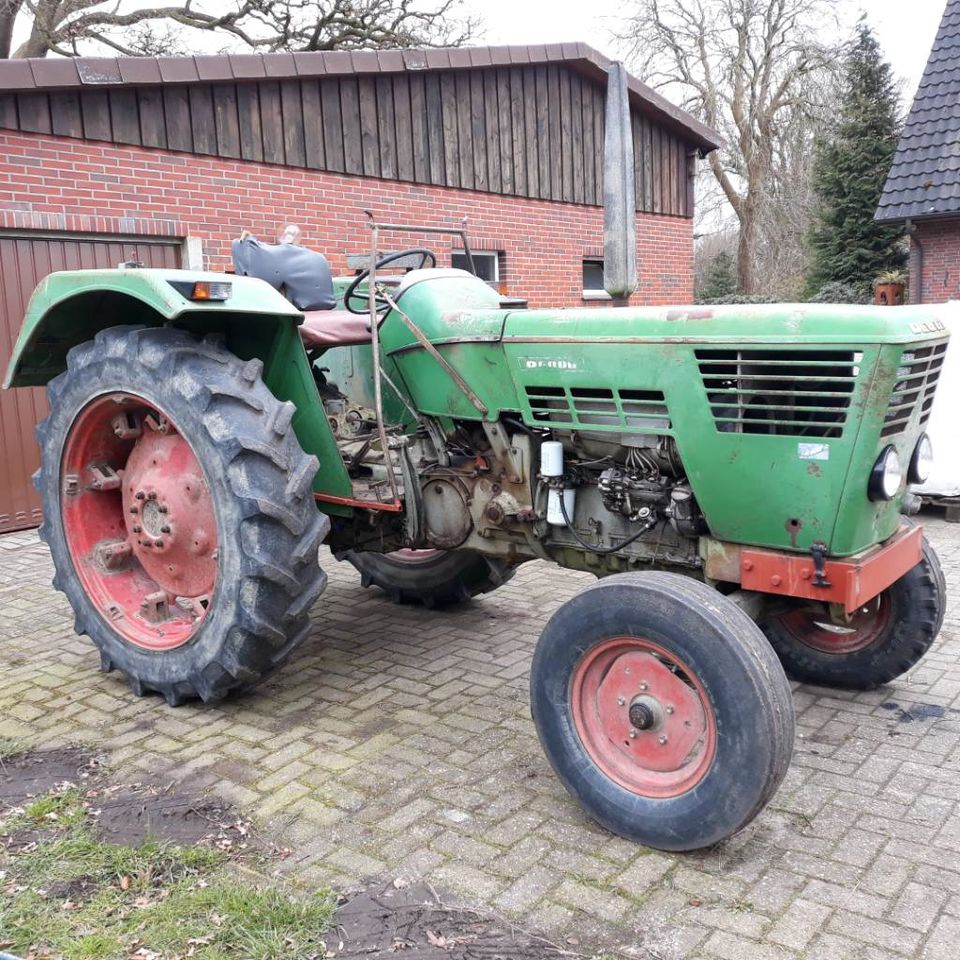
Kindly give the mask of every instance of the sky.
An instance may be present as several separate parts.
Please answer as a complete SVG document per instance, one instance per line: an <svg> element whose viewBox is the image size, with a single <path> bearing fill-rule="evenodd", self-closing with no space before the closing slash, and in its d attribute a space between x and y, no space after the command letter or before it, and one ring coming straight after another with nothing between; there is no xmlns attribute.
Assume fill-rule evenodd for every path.
<svg viewBox="0 0 960 960"><path fill-rule="evenodd" d="M486 21L484 42L495 44L585 41L610 56L616 56L616 50L610 36L630 0L489 0L476 0L475 9ZM864 13L875 31L885 55L903 85L904 107L911 102L921 76L943 12L945 0L869 0L849 5L848 23L853 25L860 13Z"/></svg>

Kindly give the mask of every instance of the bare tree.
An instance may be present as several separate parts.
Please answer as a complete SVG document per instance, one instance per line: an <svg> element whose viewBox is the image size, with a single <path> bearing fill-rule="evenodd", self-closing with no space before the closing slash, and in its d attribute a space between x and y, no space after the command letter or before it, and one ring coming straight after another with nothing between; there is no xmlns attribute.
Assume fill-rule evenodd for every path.
<svg viewBox="0 0 960 960"><path fill-rule="evenodd" d="M686 107L721 134L725 146L709 155L709 168L738 220L737 274L742 292L754 293L758 286L757 267L764 207L776 182L775 174L784 136L795 136L798 119L818 115L823 108L815 101L823 86L808 80L814 73L831 70L836 58L835 45L823 41L817 30L835 21L833 15L839 0L634 0L634 12L621 39L628 41L636 70L651 84L678 93Z"/></svg>
<svg viewBox="0 0 960 960"><path fill-rule="evenodd" d="M182 52L188 45L191 30L221 35L226 46L270 52L285 50L312 51L368 47L453 46L464 44L476 31L477 21L464 13L464 0L234 0L228 3L187 0L170 5L138 6L121 12L118 0L0 0L0 58L44 57L49 53L71 56L105 47L125 55L148 55ZM28 22L29 34L21 45L13 49L13 31L18 20Z"/></svg>

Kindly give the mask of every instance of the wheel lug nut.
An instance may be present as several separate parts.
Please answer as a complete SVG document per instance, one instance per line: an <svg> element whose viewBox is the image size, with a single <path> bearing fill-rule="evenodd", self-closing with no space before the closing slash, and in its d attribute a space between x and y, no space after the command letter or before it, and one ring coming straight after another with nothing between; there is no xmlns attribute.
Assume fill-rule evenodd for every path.
<svg viewBox="0 0 960 960"><path fill-rule="evenodd" d="M165 514L168 512L168 507L164 504L159 504L157 508L160 513Z"/></svg>
<svg viewBox="0 0 960 960"><path fill-rule="evenodd" d="M667 714L673 714L674 712L674 707L672 706L666 706L665 710Z"/></svg>
<svg viewBox="0 0 960 960"><path fill-rule="evenodd" d="M150 500L156 500L158 494L154 491L152 491L148 493L147 498Z"/></svg>
<svg viewBox="0 0 960 960"><path fill-rule="evenodd" d="M665 745L668 741L668 740L667 736L663 735L661 735L658 739L658 743L661 745Z"/></svg>
<svg viewBox="0 0 960 960"><path fill-rule="evenodd" d="M155 541L155 545L158 549L163 547L163 541L159 539Z"/></svg>
<svg viewBox="0 0 960 960"><path fill-rule="evenodd" d="M163 525L161 528L161 532L167 534L171 532L171 528L167 525Z"/></svg>
<svg viewBox="0 0 960 960"><path fill-rule="evenodd" d="M626 702L625 698L623 696L619 696L617 701L619 705L623 706Z"/></svg>
<svg viewBox="0 0 960 960"><path fill-rule="evenodd" d="M640 690L644 691L648 689L648 684L645 682L641 682L639 686Z"/></svg>
<svg viewBox="0 0 960 960"><path fill-rule="evenodd" d="M636 738L637 734L636 730L630 730L629 733L629 737L632 739Z"/></svg>
<svg viewBox="0 0 960 960"><path fill-rule="evenodd" d="M146 496L144 492L145 491L139 490L141 491L137 491L135 495L136 499L140 500L144 500Z"/></svg>
<svg viewBox="0 0 960 960"><path fill-rule="evenodd" d="M140 525L134 525L132 529L134 533L140 533L142 529Z"/></svg>
<svg viewBox="0 0 960 960"><path fill-rule="evenodd" d="M129 509L130 514L138 514L138 508L136 505L132 505Z"/></svg>

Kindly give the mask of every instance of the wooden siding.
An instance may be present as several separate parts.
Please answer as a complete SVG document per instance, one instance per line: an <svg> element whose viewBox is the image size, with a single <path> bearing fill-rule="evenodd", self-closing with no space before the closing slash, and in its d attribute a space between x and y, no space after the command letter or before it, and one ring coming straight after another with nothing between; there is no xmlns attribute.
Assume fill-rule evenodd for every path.
<svg viewBox="0 0 960 960"><path fill-rule="evenodd" d="M24 93L0 93L0 127L356 175L376 177L572 203L602 205L602 160L605 88L562 65L544 65L317 78L206 83ZM688 217L693 213L689 158L695 148L636 109L632 117L638 211Z"/></svg>

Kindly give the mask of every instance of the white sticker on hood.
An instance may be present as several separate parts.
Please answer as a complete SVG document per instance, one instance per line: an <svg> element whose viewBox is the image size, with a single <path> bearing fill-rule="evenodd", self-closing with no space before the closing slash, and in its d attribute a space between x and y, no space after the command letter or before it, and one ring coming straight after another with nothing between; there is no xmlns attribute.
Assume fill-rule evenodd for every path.
<svg viewBox="0 0 960 960"><path fill-rule="evenodd" d="M798 442L798 457L803 460L811 460L824 461L829 460L830 448L829 444L821 443Z"/></svg>

